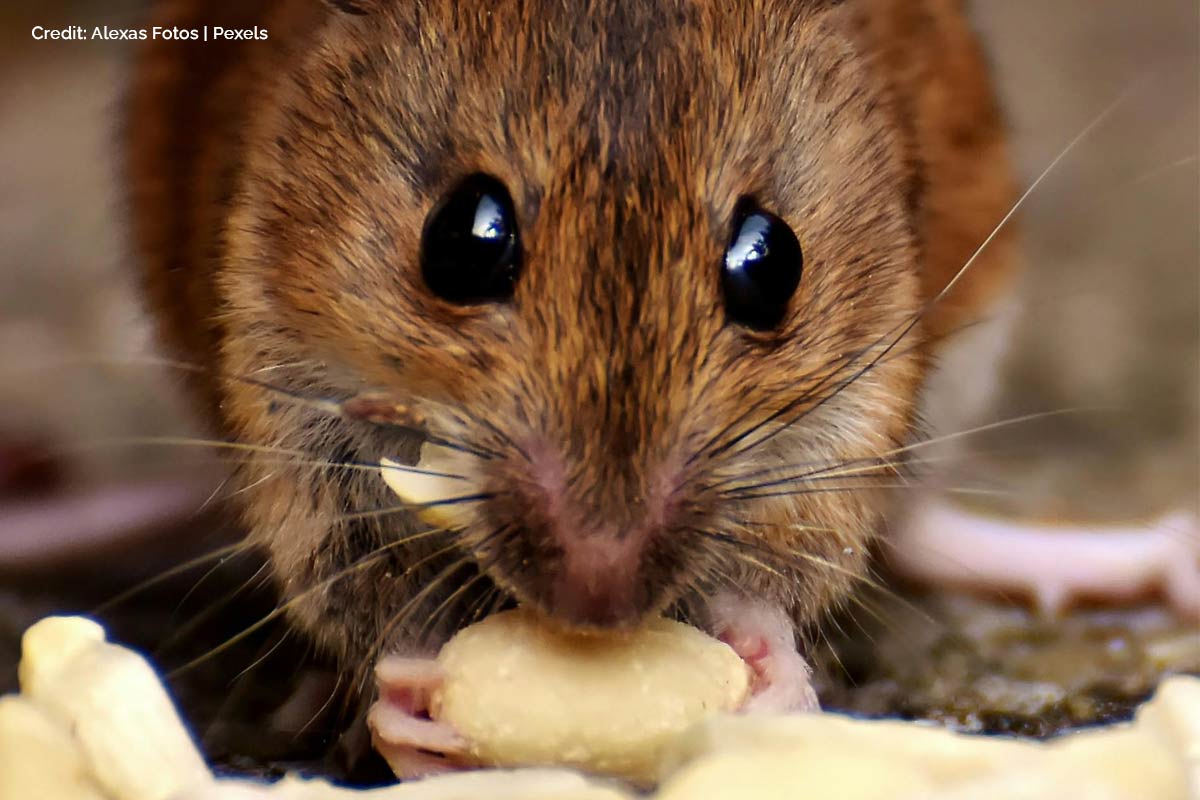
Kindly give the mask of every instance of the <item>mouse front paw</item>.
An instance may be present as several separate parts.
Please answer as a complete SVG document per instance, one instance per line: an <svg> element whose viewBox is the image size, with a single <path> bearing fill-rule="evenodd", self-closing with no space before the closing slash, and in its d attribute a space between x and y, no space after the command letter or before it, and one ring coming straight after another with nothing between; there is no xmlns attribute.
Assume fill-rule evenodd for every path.
<svg viewBox="0 0 1200 800"><path fill-rule="evenodd" d="M796 648L794 625L784 610L764 602L720 594L713 602L711 609L717 623L717 636L732 648L749 666L753 675L750 697L741 709L745 713L783 713L820 711L819 702L811 681L811 668Z"/></svg>
<svg viewBox="0 0 1200 800"><path fill-rule="evenodd" d="M411 658L392 656L381 659L375 670L379 697L368 712L367 721L374 747L383 756L397 776L403 778L417 778L456 770L462 767L461 758L466 752L466 741L449 725L429 718L430 697L444 679L441 667L432 659Z"/></svg>

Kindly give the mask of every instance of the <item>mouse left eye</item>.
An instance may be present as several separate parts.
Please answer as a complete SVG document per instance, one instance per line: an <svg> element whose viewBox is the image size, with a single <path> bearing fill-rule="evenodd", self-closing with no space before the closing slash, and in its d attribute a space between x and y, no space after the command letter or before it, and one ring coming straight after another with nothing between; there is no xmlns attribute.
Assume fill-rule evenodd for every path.
<svg viewBox="0 0 1200 800"><path fill-rule="evenodd" d="M509 193L499 181L487 175L477 174L466 178L451 190L432 210L426 222L421 241L421 267L424 281L435 294L448 301L463 305L507 300L512 295L520 264L520 251L514 210Z"/></svg>
<svg viewBox="0 0 1200 800"><path fill-rule="evenodd" d="M791 298L800 282L803 264L801 246L794 232L782 219L764 210L752 201L743 199L739 204L734 218L733 233L722 263L722 287L727 315L731 321L753 330L764 331L775 329L783 321Z"/></svg>

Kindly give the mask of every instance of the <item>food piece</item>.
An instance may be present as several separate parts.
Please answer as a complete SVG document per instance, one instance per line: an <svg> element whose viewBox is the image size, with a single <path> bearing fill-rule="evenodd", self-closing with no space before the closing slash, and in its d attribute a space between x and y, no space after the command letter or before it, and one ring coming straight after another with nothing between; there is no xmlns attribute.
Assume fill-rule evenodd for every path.
<svg viewBox="0 0 1200 800"><path fill-rule="evenodd" d="M90 768L78 750L69 731L33 702L22 696L0 697L0 798L21 798L29 800L104 800L102 793L92 780Z"/></svg>
<svg viewBox="0 0 1200 800"><path fill-rule="evenodd" d="M422 446L419 460L416 466L406 466L385 457L380 459L381 474L386 484L403 502L412 506L414 512L429 524L446 527L460 527L465 523L474 504L469 502L447 502L479 492L467 473L470 466L453 450L426 442Z"/></svg>
<svg viewBox="0 0 1200 800"><path fill-rule="evenodd" d="M1131 725L1115 725L1063 736L1048 743L960 734L933 726L895 720L865 721L829 715L778 717L728 717L705 722L677 740L668 762L682 765L664 785L655 800L719 800L725 798L839 797L860 800L1030 800L1053 797L1135 800L1145 797L1183 800L1197 795L1188 791L1200 786L1200 678L1177 677L1168 679Z"/></svg>
<svg viewBox="0 0 1200 800"><path fill-rule="evenodd" d="M894 755L874 752L850 752L839 747L820 746L808 751L788 750L737 751L709 756L690 766L666 784L654 800L794 800L798 798L836 798L840 800L891 800L909 791L928 791L933 789L933 782L916 764L904 763Z"/></svg>
<svg viewBox="0 0 1200 800"><path fill-rule="evenodd" d="M659 618L635 631L592 636L568 633L547 627L530 612L512 611L495 615L458 633L441 651L438 660L445 672L445 681L431 698L431 716L450 725L469 741L469 759L480 765L569 765L646 784L657 778L664 751L683 730L709 716L742 706L751 687L748 667L728 646L691 627Z"/></svg>
<svg viewBox="0 0 1200 800"><path fill-rule="evenodd" d="M617 789L591 781L576 773L560 769L525 769L521 770L459 773L431 778L411 783L365 790L336 787L322 780L288 776L270 786L246 781L224 780L183 795L173 800L635 800L632 796Z"/></svg>
<svg viewBox="0 0 1200 800"><path fill-rule="evenodd" d="M717 793L717 788L727 783L731 791L740 786L748 797L803 796L824 797L901 797L905 791L916 791L987 773L1002 762L1016 760L1036 749L1035 743L1010 739L959 735L935 726L896 720L858 720L833 714L762 717L748 716L722 718L699 725L675 741L675 747L667 754L668 766L683 765L662 792L664 800L685 798L700 781L713 781L713 797L736 796ZM843 758L858 759L862 775L840 776L819 765L839 763ZM791 769L791 764L811 765L812 769ZM826 786L836 787L838 791L826 794Z"/></svg>
<svg viewBox="0 0 1200 800"><path fill-rule="evenodd" d="M105 642L102 628L89 620L73 617L49 617L28 628L23 638L23 653L19 673L23 695L71 734L97 785L115 800L164 800L185 789L213 779L153 668L136 652Z"/></svg>

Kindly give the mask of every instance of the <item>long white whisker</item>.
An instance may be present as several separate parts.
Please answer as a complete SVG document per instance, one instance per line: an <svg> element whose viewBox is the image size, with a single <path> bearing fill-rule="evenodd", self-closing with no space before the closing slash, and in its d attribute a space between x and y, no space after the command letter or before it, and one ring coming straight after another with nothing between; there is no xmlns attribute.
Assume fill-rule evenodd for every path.
<svg viewBox="0 0 1200 800"><path fill-rule="evenodd" d="M1137 87L1137 83L1125 91L1096 117L1062 149L1029 186L954 276L932 301L930 305L935 304L946 296L1028 199L1059 163L1118 108L1124 103Z"/></svg>

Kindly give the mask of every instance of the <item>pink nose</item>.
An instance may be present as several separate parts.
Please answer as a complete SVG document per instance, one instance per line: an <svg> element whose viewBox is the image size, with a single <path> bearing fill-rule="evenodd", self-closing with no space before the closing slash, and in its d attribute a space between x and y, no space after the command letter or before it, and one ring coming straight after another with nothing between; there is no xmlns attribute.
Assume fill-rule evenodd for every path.
<svg viewBox="0 0 1200 800"><path fill-rule="evenodd" d="M562 560L560 570L554 580L547 612L572 625L610 627L618 627L636 624L645 600L638 577L642 543L640 537L629 535L618 537L604 532L585 536L568 537L562 542Z"/></svg>

